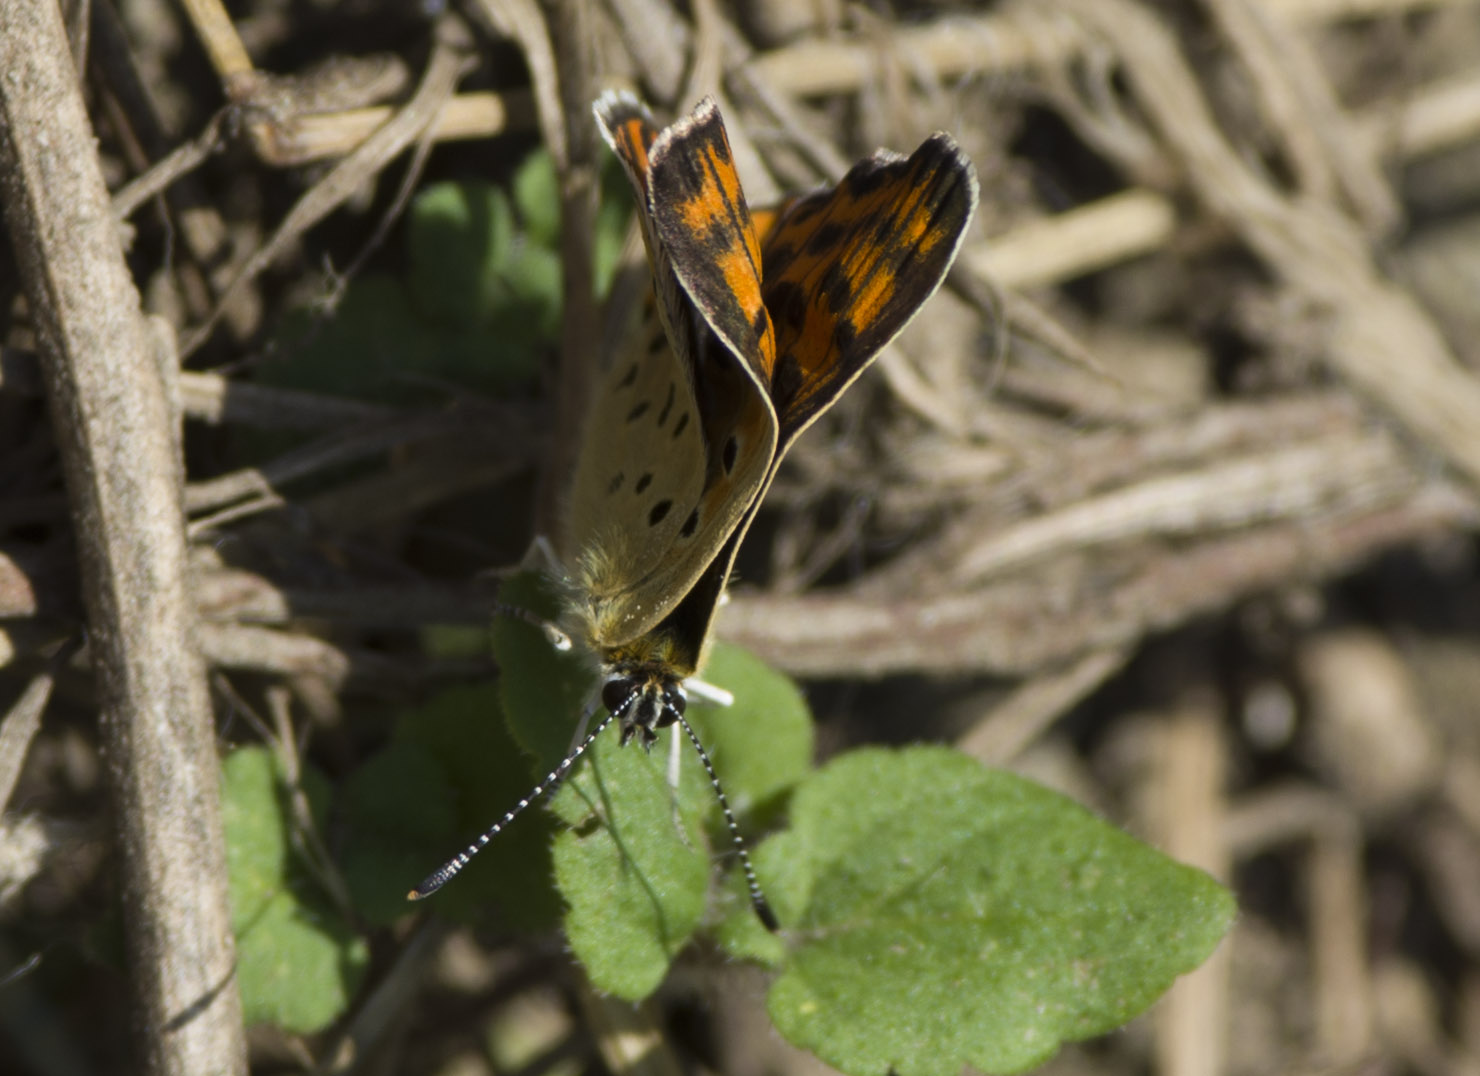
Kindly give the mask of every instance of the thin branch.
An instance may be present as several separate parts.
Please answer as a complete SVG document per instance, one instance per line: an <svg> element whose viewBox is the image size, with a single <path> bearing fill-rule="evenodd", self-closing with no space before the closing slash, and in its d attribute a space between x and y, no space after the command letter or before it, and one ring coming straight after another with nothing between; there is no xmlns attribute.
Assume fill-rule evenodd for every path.
<svg viewBox="0 0 1480 1076"><path fill-rule="evenodd" d="M269 239L242 265L219 299L209 318L181 341L182 356L189 356L206 340L235 294L264 270L300 235L350 198L363 184L418 139L433 122L469 65L455 20L445 19L438 25L449 29L437 35L433 50L415 94L398 112L295 203Z"/></svg>

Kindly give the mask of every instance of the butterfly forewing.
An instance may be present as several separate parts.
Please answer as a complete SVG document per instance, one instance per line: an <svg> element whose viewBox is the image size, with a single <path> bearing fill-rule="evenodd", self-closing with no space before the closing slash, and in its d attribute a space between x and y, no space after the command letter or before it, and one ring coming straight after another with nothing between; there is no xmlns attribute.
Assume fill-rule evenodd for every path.
<svg viewBox="0 0 1480 1076"><path fill-rule="evenodd" d="M649 194L650 154L660 132L646 106L628 93L606 93L592 107L602 135L622 165L633 188L638 207L637 215L648 258L659 318L680 361L686 367L691 366L696 348L696 325L689 313L687 300L675 274L669 254L654 231Z"/></svg>
<svg viewBox="0 0 1480 1076"><path fill-rule="evenodd" d="M646 634L685 597L725 543L765 480L774 452L777 426L761 380L772 338L768 320L764 345L751 338L718 340L709 315L674 269L682 263L686 279L694 274L690 249L669 250L670 229L662 227L672 197L654 192L687 162L706 158L715 199L739 206L710 232L726 226L737 230L729 245L745 250L751 268L745 297L730 304L759 305L759 252L713 105L701 105L693 117L658 134L646 109L631 96L610 93L599 100L594 111L603 134L626 170L637 196L653 279L653 292L668 346L652 330L650 318L640 340L605 375L593 402L573 485L565 554L576 563L584 619L593 645L607 650ZM716 126L722 151L713 153ZM734 317L727 306L719 316Z"/></svg>
<svg viewBox="0 0 1480 1076"><path fill-rule="evenodd" d="M780 425L780 451L825 410L907 323L940 284L953 261L977 203L977 182L969 161L949 136L937 133L907 158L882 151L854 166L837 186L791 202L768 229L763 247L764 300L775 324L777 357L771 389Z"/></svg>
<svg viewBox="0 0 1480 1076"><path fill-rule="evenodd" d="M650 186L655 230L690 298L721 341L750 368L762 387L768 386L776 352L773 326L762 297L761 250L739 182L723 122L712 99L705 99L689 118L664 131L652 151Z"/></svg>

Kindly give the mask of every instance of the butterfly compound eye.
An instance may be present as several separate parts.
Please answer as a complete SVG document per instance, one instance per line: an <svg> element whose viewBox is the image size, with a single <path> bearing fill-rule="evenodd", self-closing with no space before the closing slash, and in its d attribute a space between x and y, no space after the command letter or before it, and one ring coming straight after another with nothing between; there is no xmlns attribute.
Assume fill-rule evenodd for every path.
<svg viewBox="0 0 1480 1076"><path fill-rule="evenodd" d="M617 716L630 707L638 687L638 682L632 677L624 676L608 679L604 684L601 693L601 702L608 712Z"/></svg>

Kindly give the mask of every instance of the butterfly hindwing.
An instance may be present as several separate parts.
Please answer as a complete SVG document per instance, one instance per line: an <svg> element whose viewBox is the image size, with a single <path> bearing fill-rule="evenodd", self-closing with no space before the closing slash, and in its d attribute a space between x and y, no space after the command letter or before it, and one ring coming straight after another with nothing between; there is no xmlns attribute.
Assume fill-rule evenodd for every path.
<svg viewBox="0 0 1480 1076"><path fill-rule="evenodd" d="M836 398L901 330L939 286L955 257L978 200L977 182L970 161L947 134L935 134L907 158L882 151L856 164L838 185L788 203L769 228L763 245L764 299L775 324L777 357L770 393L780 421L780 452Z"/></svg>
<svg viewBox="0 0 1480 1076"><path fill-rule="evenodd" d="M692 384L674 354L650 296L643 305L642 320L599 383L592 399L571 490L561 557L572 563L576 553L593 562L584 566L592 599L619 603L625 609L608 630L622 635L628 628L627 606L642 606L629 595L652 587L654 578L667 570L687 519L695 510L704 486L704 447ZM658 608L639 620L638 632L664 611Z"/></svg>

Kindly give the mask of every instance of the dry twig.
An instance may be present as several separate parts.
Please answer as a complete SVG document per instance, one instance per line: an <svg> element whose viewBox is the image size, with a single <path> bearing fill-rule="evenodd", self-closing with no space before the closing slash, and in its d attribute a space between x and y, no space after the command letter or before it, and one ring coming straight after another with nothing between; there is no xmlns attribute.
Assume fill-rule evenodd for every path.
<svg viewBox="0 0 1480 1076"><path fill-rule="evenodd" d="M187 588L179 462L155 346L130 279L58 10L44 1L0 5L0 171L6 182L6 220L36 321L54 425L72 502L120 854L126 928L145 1070L154 1073L246 1072L246 1052L234 968L212 719L203 666L192 643L195 618Z"/></svg>

